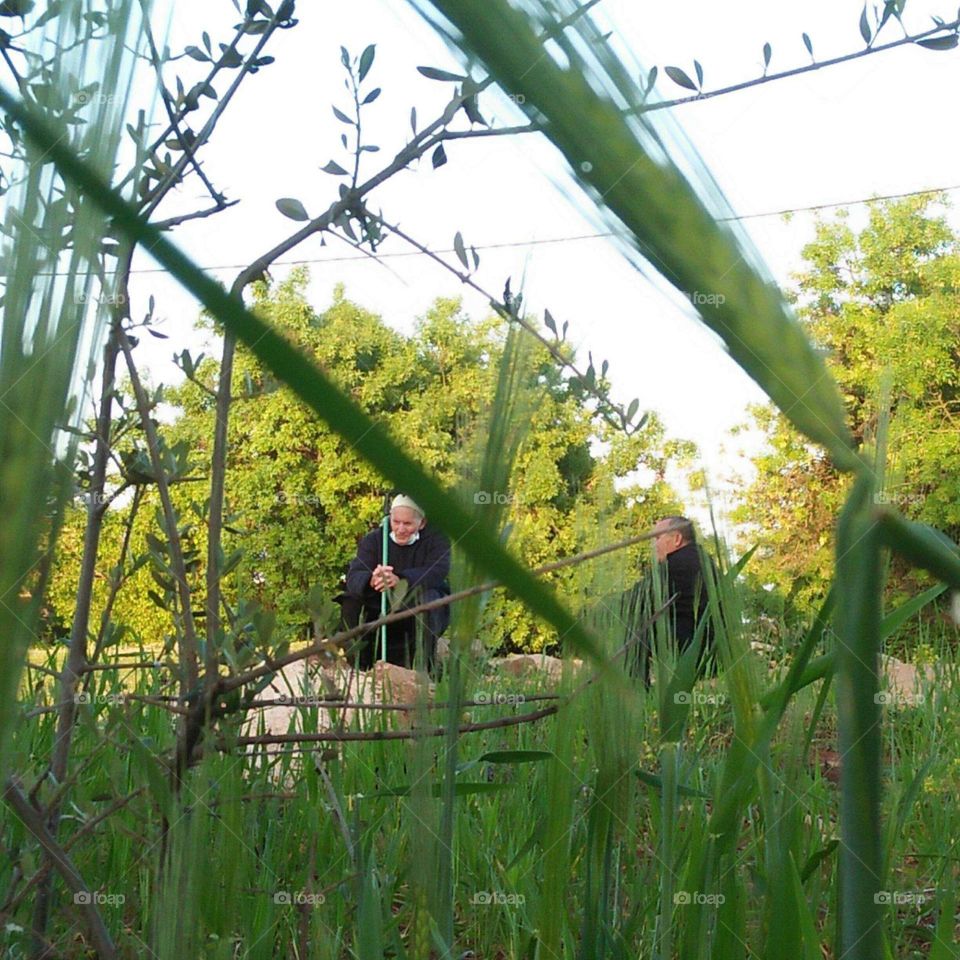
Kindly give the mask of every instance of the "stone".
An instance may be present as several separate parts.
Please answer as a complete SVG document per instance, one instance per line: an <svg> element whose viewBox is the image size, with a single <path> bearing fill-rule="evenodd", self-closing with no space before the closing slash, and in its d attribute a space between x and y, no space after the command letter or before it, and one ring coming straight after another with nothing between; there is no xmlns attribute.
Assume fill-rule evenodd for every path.
<svg viewBox="0 0 960 960"><path fill-rule="evenodd" d="M565 661L559 658L543 654L511 654L504 658L497 658L490 661L490 666L501 672L517 678L525 678L535 676L543 676L554 684L558 683L562 680ZM578 660L567 661L574 673L582 667L582 661Z"/></svg>
<svg viewBox="0 0 960 960"><path fill-rule="evenodd" d="M923 704L927 697L931 695L933 686L937 679L937 674L933 666L928 664L919 666L903 662L894 657L884 655L881 659L881 671L879 701L891 706L918 706Z"/></svg>

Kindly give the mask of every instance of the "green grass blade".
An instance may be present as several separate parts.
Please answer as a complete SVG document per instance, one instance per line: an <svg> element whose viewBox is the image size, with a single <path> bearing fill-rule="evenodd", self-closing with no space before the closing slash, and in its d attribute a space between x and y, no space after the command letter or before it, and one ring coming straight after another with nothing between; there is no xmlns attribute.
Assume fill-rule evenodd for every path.
<svg viewBox="0 0 960 960"><path fill-rule="evenodd" d="M876 701L882 583L881 536L872 509L874 483L868 478L858 479L840 516L837 534L836 592L837 664L835 683L842 768L841 788L840 914L841 940L846 960L874 960L884 954L882 911L874 898L882 889L882 857L880 839L881 754L880 709Z"/></svg>
<svg viewBox="0 0 960 960"><path fill-rule="evenodd" d="M787 307L774 281L759 273L757 254L715 217L730 213L716 185L705 171L698 171L703 201L670 158L654 124L643 116L625 117L623 108L638 107L644 100L631 71L616 56L588 14L578 17L566 31L557 30L556 3L529 2L520 9L504 0L431 0L431 6L457 28L448 38L468 55L479 57L498 83L530 117L544 124L544 132L568 160L572 172L596 203L611 212L625 229L619 232L666 280L695 304L704 322L722 337L731 355L803 433L826 448L840 469L860 469L837 385ZM554 30L553 42L562 55L544 47L541 25ZM420 0L416 4L442 33L446 25ZM692 148L684 158L688 167L699 167ZM573 12L577 6L567 3L564 12Z"/></svg>
<svg viewBox="0 0 960 960"><path fill-rule="evenodd" d="M921 609L941 595L947 588L945 584L939 584L930 588L917 596L906 601L885 617L880 627L880 638L882 643L918 613Z"/></svg>
<svg viewBox="0 0 960 960"><path fill-rule="evenodd" d="M100 270L102 244L108 227L103 210L58 175L42 146L27 141L24 159L11 170L13 184L6 196L0 255L3 266L3 302L0 335L0 517L0 672L0 770L5 766L9 731L17 709L17 692L27 648L34 639L42 598L36 572L42 541L52 550L65 502L73 492L73 443L65 443L60 426L76 426L82 411L81 397L89 386L90 359L99 345L104 313L91 305L99 289L90 279ZM32 94L71 106L77 116L71 125L59 117L52 132L61 150L83 152L90 168L107 177L113 171L123 129L122 121L135 60L137 16L127 9L117 9L97 41L89 41L90 26L80 18L91 5L78 2L66 4L60 17L18 41L32 58L41 50L49 62L42 75L31 78ZM109 97L96 97L77 108L77 86L118 91Z"/></svg>
<svg viewBox="0 0 960 960"><path fill-rule="evenodd" d="M960 589L960 549L941 532L928 525L909 521L889 509L881 509L878 514L880 527L884 543L914 565L931 573L955 589Z"/></svg>

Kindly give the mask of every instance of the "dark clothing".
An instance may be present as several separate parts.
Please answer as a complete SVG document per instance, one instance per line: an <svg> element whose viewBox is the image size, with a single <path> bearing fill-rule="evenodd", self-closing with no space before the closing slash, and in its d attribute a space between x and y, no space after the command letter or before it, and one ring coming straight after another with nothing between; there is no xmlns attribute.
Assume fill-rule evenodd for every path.
<svg viewBox="0 0 960 960"><path fill-rule="evenodd" d="M442 607L422 615L406 619L387 625L386 652L386 661L409 669L414 666L417 650L418 626L423 649L424 663L430 673L434 672L436 656L436 641L449 624L449 607ZM345 595L342 599L342 612L341 629L347 629L359 625L362 616L364 623L379 618L381 614L379 603L375 608L366 606L362 600ZM359 638L360 645L356 652L358 667L362 670L370 669L381 656L379 629L373 629ZM449 594L435 590L417 591L412 598L407 594L402 605L409 606L432 601Z"/></svg>
<svg viewBox="0 0 960 960"><path fill-rule="evenodd" d="M707 616L708 602L707 585L704 581L700 551L695 543L688 543L666 556L667 576L667 589L665 599L678 594L668 613L674 628L673 633L677 641L679 652L683 652L693 639L697 624ZM709 621L705 627L706 633L703 645L705 651L712 646L713 634L713 624ZM715 583L716 573L712 558L706 557L712 569L712 575Z"/></svg>
<svg viewBox="0 0 960 960"><path fill-rule="evenodd" d="M626 659L632 672L640 675L649 683L649 664L651 649L651 631L638 635L639 631L660 605L676 595L669 607L662 615L668 625L668 634L676 643L676 654L681 655L693 641L699 623L703 621L701 649L698 660L698 674L715 673L714 626L709 610L708 586L703 573L703 561L710 565L710 582L717 583L717 569L711 557L700 551L696 543L688 543L667 555L658 572L664 577L660 603L656 603L651 573L622 596L621 615L627 626L628 638L636 641Z"/></svg>
<svg viewBox="0 0 960 960"><path fill-rule="evenodd" d="M414 544L400 545L389 539L387 565L391 565L396 576L406 581L408 589L403 602L405 606L412 606L449 595L450 544L446 537L438 531L425 527ZM382 529L377 529L364 536L359 543L357 555L348 568L344 593L342 597L341 627L345 629L359 625L363 616L364 623L381 617L381 594L369 584L373 571L382 561ZM421 629L426 666L432 670L435 656L436 640L449 624L449 607L442 607L420 616L409 618L387 626L387 662L412 667L416 650L417 625ZM379 657L379 631L373 630L362 636L359 651L359 667L368 669Z"/></svg>
<svg viewBox="0 0 960 960"><path fill-rule="evenodd" d="M388 564L397 576L407 581L410 591L416 587L445 590L449 593L448 579L450 566L450 543L444 535L428 526L421 530L415 544L399 545L388 539ZM377 529L365 535L359 542L357 555L351 563L346 576L345 594L359 598L373 597L379 610L379 593L369 585L373 571L382 561L382 531Z"/></svg>

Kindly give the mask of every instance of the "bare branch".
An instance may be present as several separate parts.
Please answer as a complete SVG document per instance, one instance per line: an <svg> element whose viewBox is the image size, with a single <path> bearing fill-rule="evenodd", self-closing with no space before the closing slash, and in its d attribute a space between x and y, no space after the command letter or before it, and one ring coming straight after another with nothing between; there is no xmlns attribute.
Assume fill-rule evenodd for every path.
<svg viewBox="0 0 960 960"><path fill-rule="evenodd" d="M186 575L186 570L180 538L178 519L172 501L160 454L158 433L149 413L149 402L132 355L132 346L125 332L121 329L119 333L119 344L124 356L137 402L146 439L153 473L160 497L165 520L170 551L171 571L177 585L184 629L180 638L181 682L181 695L185 700L188 693L196 688L199 680L196 631L191 606L191 592Z"/></svg>
<svg viewBox="0 0 960 960"><path fill-rule="evenodd" d="M349 731L332 731L320 733L293 733L240 737L230 740L233 744L243 747L267 744L331 742L406 740L445 736L447 731L445 727L433 727L396 731L373 731L369 732ZM559 708L558 704L538 710L511 717L502 717L495 720L461 725L457 729L459 734L486 730L499 729L534 722L556 713ZM218 741L217 746L221 748L225 745L225 741Z"/></svg>
<svg viewBox="0 0 960 960"><path fill-rule="evenodd" d="M65 851L48 832L42 815L29 801L18 778L10 777L6 782L3 794L4 798L26 828L33 834L68 887L75 894L75 900L86 920L89 934L101 960L112 960L117 957L116 949L97 907L89 893L88 887Z"/></svg>
<svg viewBox="0 0 960 960"><path fill-rule="evenodd" d="M238 204L239 200L232 201L223 201L219 202L212 207L177 216L173 216L165 220L155 222L155 226L161 230L167 230L189 221L208 217Z"/></svg>

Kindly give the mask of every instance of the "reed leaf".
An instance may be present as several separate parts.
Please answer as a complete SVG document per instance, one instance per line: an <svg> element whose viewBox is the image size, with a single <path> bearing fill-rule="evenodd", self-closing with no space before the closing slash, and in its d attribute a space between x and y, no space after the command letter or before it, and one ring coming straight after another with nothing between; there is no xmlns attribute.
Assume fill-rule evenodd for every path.
<svg viewBox="0 0 960 960"><path fill-rule="evenodd" d="M641 110L644 94L586 11L588 5L530 0L522 5L495 0L414 0L414 5L466 55L478 57L500 85L544 131L569 162L571 171L593 200L616 217L615 231L669 283L689 299L707 325L723 339L731 355L800 430L827 449L838 468L861 469L836 383L791 314L776 284L765 274L745 235L717 221L731 213L717 186L689 148L682 160L698 181L692 185L669 155L667 140L650 118L625 112ZM437 10L455 29L435 15Z"/></svg>
<svg viewBox="0 0 960 960"><path fill-rule="evenodd" d="M75 437L69 442L61 428L76 428L93 371L91 360L100 344L104 312L96 302L109 299L93 279L100 271L101 249L107 228L106 211L73 183L63 179L42 145L28 140L22 162L14 171L2 226L0 254L4 275L2 330L0 334L0 514L4 519L0 532L0 748L0 770L5 766L5 752L26 650L35 637L44 584L36 572L41 548L53 551L63 508L73 489L72 469ZM26 42L48 54L52 44L63 53L53 58L43 83L65 102L67 113L56 114L46 128L61 152L84 156L84 164L100 178L107 177L115 165L137 42L138 19L125 9L117 10L105 37L97 43L84 44L81 14L93 6L76 0ZM78 107L78 84L83 89L119 91L112 96L90 96ZM73 108L79 109L78 123L65 122Z"/></svg>
<svg viewBox="0 0 960 960"><path fill-rule="evenodd" d="M880 709L876 701L882 585L882 546L880 530L872 511L874 484L869 477L858 479L841 514L837 530L835 587L837 592L836 630L837 638L836 696L840 747L843 767L841 782L840 915L841 939L847 960L874 960L885 953L880 909L874 897L881 891L882 861L880 838L881 757Z"/></svg>

